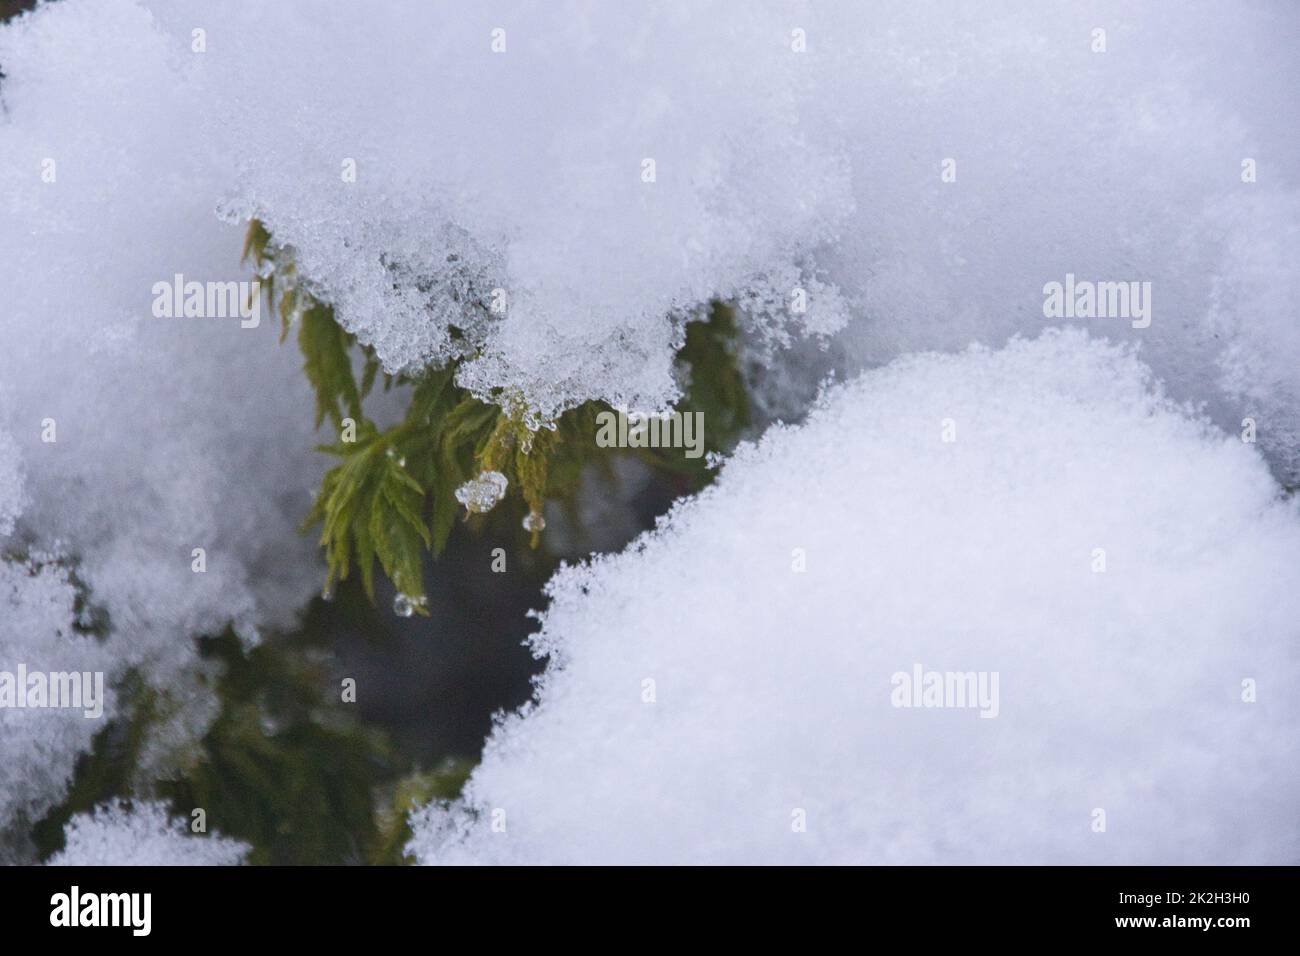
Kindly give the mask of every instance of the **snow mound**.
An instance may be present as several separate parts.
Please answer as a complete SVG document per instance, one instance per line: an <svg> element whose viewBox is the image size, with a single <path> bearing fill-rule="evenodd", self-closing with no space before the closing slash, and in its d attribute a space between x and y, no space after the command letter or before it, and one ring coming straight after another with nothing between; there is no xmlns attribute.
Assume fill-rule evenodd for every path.
<svg viewBox="0 0 1300 956"><path fill-rule="evenodd" d="M198 114L187 84L175 81L176 56L146 10L131 3L51 4L0 28L0 260L0 433L0 530L0 553L41 551L76 569L91 602L103 611L112 658L102 661L98 642L69 638L68 590L50 570L34 595L11 598L26 616L0 621L0 667L57 658L65 668L106 671L110 686L134 668L173 704L145 760L152 765L200 733L216 702L193 678L201 668L192 638L233 625L251 642L263 626L287 625L321 580L312 540L296 533L323 461L312 452L311 395L293 345L277 346L277 320L265 314L258 328L241 328L240 318L161 318L153 315L154 285L180 274L199 282L250 279L239 261L243 231L216 219L213 199L226 186L226 157L201 145ZM23 802L42 780L58 795L69 755L52 742L65 733L51 725L49 766L29 774L30 760L4 766ZM19 462L26 480L22 499L4 493ZM20 569L5 569L6 583L19 591L31 585ZM204 571L194 572L196 548L204 549ZM82 725L70 720L77 740L88 742ZM1 824L13 802L0 803Z"/></svg>
<svg viewBox="0 0 1300 956"><path fill-rule="evenodd" d="M411 850L423 863L1296 863L1300 857L1294 814L1300 790L1300 518L1253 447L1217 431L1168 400L1132 351L1070 331L1049 331L1035 341L1013 340L1004 350L907 357L830 393L801 428L776 428L728 462L715 486L681 506L625 552L557 573L535 650L553 655L533 706L501 720L460 803L416 812ZM971 674L988 697L946 697L927 707L929 674Z"/></svg>
<svg viewBox="0 0 1300 956"><path fill-rule="evenodd" d="M81 814L71 819L65 828L66 847L48 862L53 866L225 866L242 864L250 848L247 844L214 833L205 837L192 836L185 821L179 818L171 818L165 803L147 802L104 804L91 814Z"/></svg>

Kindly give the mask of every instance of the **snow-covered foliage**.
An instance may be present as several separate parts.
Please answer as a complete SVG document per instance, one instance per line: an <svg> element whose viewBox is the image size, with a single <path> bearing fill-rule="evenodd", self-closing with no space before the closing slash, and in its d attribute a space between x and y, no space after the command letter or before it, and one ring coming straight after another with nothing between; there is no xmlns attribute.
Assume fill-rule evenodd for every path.
<svg viewBox="0 0 1300 956"><path fill-rule="evenodd" d="M960 355L908 357L832 393L802 427L775 429L727 463L719 481L622 554L560 572L535 648L553 656L534 708L501 723L459 806L417 814L412 849L422 862L1221 863L1294 862L1300 854L1293 814L1300 796L1300 512L1279 493L1255 449L1188 417L1153 389L1148 370L1128 352L1073 332ZM929 671L997 675L990 706L953 709L895 707L895 674Z"/></svg>
<svg viewBox="0 0 1300 956"><path fill-rule="evenodd" d="M65 829L66 847L48 862L56 866L225 866L242 864L250 848L247 844L213 833L206 836L192 835L184 819L170 817L167 806L159 802L140 801L133 803L104 804L90 814L81 814L70 820Z"/></svg>
<svg viewBox="0 0 1300 956"><path fill-rule="evenodd" d="M1099 319L1102 333L1147 341L1148 359L1180 397L1211 400L1223 425L1258 415L1262 442L1293 476L1300 466L1287 422L1295 417L1300 347L1293 341L1300 267L1288 253L1300 206L1300 127L1291 90L1300 76L1289 46L1296 12L1286 4L1259 4L1249 17L1221 4L1008 2L995 9L943 0L872 3L496 4L469 16L454 4L383 4L358 25L331 6L236 7L192 72L222 134L241 143L240 175L223 208L238 219L258 212L297 251L303 274L392 368L472 353L460 377L474 389L517 388L546 414L588 398L660 407L674 395L670 356L680 318L715 296L740 300L763 331L779 340L788 326L830 332L859 315L845 341L856 362L878 363L915 348L956 348L1043 329L1042 286L1071 272L1086 280L1151 281L1155 308L1150 329ZM177 34L212 15L184 5L158 14ZM383 69L327 69L325 64L354 62L367 42L384 49ZM1237 374L1258 364L1288 385L1281 391ZM279 37L274 57L232 35ZM258 94L220 107L241 83ZM505 313L492 312L492 289L504 292ZM1256 167L1256 182L1242 183L1244 159ZM355 160L356 182L343 182L345 161ZM795 309L798 288L806 293L807 313Z"/></svg>
<svg viewBox="0 0 1300 956"><path fill-rule="evenodd" d="M1002 3L995 10L943 0L873 3L488 4L477 8L412 2L374 5L362 15L322 0L290 4L108 1L45 11L28 27L11 28L9 99L61 97L83 117L91 105L69 94L112 70L99 95L115 108L92 123L105 146L147 138L163 181L183 182L195 206L240 222L256 214L296 253L301 279L394 370L465 357L460 379L477 390L518 389L544 414L589 398L656 408L675 395L670 356L683 319L714 296L739 300L768 335L780 339L790 327L830 333L860 315L848 338L859 361L878 362L918 347L957 347L1043 328L1042 286L1071 272L1092 280L1151 280L1156 311L1150 329L1106 328L1150 342L1149 359L1180 395L1220 400L1223 419L1258 411L1266 446L1284 429L1274 391L1260 404L1235 371L1256 362L1294 372L1277 347L1291 342L1296 264L1261 269L1252 244L1282 249L1297 206L1297 156L1287 4L1259 4L1248 17L1216 3ZM53 53L68 69L56 92L28 64ZM18 149L30 172L58 140L46 134ZM1231 355L1214 334L1224 320L1239 326ZM29 210L40 193L28 182L19 199ZM1257 181L1241 181L1246 158Z"/></svg>

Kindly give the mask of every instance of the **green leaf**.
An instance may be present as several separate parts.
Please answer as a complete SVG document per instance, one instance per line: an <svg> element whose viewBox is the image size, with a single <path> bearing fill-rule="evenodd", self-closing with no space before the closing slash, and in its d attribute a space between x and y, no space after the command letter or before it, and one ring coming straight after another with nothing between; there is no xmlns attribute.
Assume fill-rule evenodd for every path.
<svg viewBox="0 0 1300 956"><path fill-rule="evenodd" d="M249 225L241 257L241 263L247 261L251 254L254 259L254 263L259 266L272 257L270 251L271 236L263 223L257 219L251 219Z"/></svg>
<svg viewBox="0 0 1300 956"><path fill-rule="evenodd" d="M336 427L341 427L343 418L349 416L358 422L362 419L361 394L355 379L349 350L353 340L334 319L330 307L314 303L302 311L298 340L304 359L304 369L316 393L316 427L320 426L327 415L332 419Z"/></svg>

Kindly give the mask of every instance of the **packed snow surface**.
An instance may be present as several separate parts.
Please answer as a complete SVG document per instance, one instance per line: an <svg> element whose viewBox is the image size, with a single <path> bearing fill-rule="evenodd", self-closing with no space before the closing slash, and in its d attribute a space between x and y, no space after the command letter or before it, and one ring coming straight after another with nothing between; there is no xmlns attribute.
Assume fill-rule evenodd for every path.
<svg viewBox="0 0 1300 956"><path fill-rule="evenodd" d="M556 576L535 650L552 655L536 706L499 724L460 804L417 813L412 851L425 863L1296 863L1300 858L1295 812L1300 795L1300 512L1282 497L1255 448L1209 427L1162 397L1145 366L1126 350L1070 331L998 350L909 357L832 392L802 427L776 429L729 461L715 486L679 507L624 553L566 569ZM921 707L897 683L917 671L973 675L988 694Z"/></svg>

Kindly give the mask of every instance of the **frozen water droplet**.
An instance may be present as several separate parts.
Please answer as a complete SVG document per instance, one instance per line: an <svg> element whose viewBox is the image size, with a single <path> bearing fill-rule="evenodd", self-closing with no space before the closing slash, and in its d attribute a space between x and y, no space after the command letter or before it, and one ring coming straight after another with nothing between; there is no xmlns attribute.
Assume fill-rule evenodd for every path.
<svg viewBox="0 0 1300 956"><path fill-rule="evenodd" d="M334 599L334 591L331 587L327 586L321 590L321 598L328 603Z"/></svg>
<svg viewBox="0 0 1300 956"><path fill-rule="evenodd" d="M491 510L504 496L509 481L502 473L495 471L484 471L476 478L462 484L455 492L456 499L472 513L484 513Z"/></svg>
<svg viewBox="0 0 1300 956"><path fill-rule="evenodd" d="M403 618L409 618L419 609L423 609L426 605L426 598L415 598L399 592L394 598L393 607L394 614Z"/></svg>
<svg viewBox="0 0 1300 956"><path fill-rule="evenodd" d="M385 453L387 458L392 459L396 457L396 451L390 446Z"/></svg>
<svg viewBox="0 0 1300 956"><path fill-rule="evenodd" d="M404 456L398 459L398 463L399 467L405 468L406 464L406 460Z"/></svg>
<svg viewBox="0 0 1300 956"><path fill-rule="evenodd" d="M530 532L540 532L545 528L546 524L545 520L542 514L532 510L528 515L525 516L522 522L524 529Z"/></svg>

